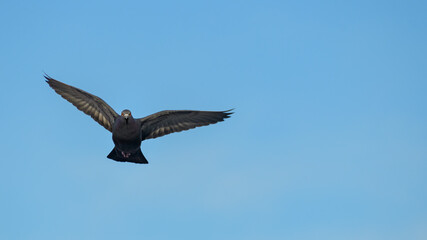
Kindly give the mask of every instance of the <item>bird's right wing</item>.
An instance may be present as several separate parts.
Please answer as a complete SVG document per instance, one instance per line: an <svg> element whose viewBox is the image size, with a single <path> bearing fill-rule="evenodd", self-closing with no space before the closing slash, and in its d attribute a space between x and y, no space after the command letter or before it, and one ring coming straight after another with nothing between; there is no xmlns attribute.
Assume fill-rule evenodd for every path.
<svg viewBox="0 0 427 240"><path fill-rule="evenodd" d="M142 135L143 139L147 139L160 137L174 132L178 132L190 129L201 126L204 126L222 121L226 118L229 118L232 113L231 110L225 111L203 111L181 110L166 110L148 116L137 120L141 121L141 127Z"/></svg>
<svg viewBox="0 0 427 240"><path fill-rule="evenodd" d="M105 128L111 132L114 120L119 115L105 102L100 98L96 96L74 87L63 83L52 78L46 75L45 78L50 87L54 89L57 94L61 95L65 99L71 103L86 114L90 116L97 122Z"/></svg>

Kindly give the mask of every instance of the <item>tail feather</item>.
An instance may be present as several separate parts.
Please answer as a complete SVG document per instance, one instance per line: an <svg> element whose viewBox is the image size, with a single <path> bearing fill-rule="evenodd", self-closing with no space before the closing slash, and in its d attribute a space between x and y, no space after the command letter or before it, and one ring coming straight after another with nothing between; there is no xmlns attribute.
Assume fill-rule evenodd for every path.
<svg viewBox="0 0 427 240"><path fill-rule="evenodd" d="M130 156L126 158L122 156L122 155L118 149L114 148L113 149L107 157L116 161L123 162L130 162L142 164L148 164L148 162L142 153L140 149L134 153L130 154Z"/></svg>

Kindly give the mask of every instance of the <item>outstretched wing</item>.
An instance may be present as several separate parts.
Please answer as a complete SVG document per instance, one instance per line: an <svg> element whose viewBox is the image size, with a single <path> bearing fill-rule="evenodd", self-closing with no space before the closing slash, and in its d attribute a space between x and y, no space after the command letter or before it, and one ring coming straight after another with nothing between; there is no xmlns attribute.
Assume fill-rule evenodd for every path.
<svg viewBox="0 0 427 240"><path fill-rule="evenodd" d="M118 115L111 107L100 98L96 96L74 87L63 83L52 78L46 75L45 78L50 87L54 89L57 94L61 95L65 99L71 103L86 114L91 116L98 123L111 132L114 120Z"/></svg>
<svg viewBox="0 0 427 240"><path fill-rule="evenodd" d="M137 120L141 121L142 139L147 139L160 137L168 134L181 131L190 129L201 126L204 126L222 121L226 118L229 118L232 113L231 110L223 111L202 111L180 110L176 111L172 110L166 110L148 116Z"/></svg>

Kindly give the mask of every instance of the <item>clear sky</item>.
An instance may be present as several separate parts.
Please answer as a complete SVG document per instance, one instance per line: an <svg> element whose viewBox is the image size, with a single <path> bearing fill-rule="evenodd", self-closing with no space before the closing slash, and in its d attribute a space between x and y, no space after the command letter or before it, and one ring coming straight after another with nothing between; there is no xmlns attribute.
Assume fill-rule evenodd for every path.
<svg viewBox="0 0 427 240"><path fill-rule="evenodd" d="M1 103L0 220L0 239L208 239L280 240L285 239L364 239L427 239L427 27L427 1L120 1L4 1L0 3L0 99ZM110 133L56 94L43 80L44 72L59 80L99 96L119 112L128 107L137 118L168 109L220 110L236 108L235 114L224 122L143 142L142 149L150 164L142 165L116 162L105 158L113 147Z"/></svg>

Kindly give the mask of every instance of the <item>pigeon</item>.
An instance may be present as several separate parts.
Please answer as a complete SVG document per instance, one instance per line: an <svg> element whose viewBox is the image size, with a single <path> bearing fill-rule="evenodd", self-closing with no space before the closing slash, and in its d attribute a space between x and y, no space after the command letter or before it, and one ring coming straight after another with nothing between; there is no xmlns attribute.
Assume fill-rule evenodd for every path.
<svg viewBox="0 0 427 240"><path fill-rule="evenodd" d="M232 109L224 111L206 111L184 110L164 110L142 118L134 118L130 110L126 109L122 111L120 115L113 110L107 103L100 98L87 92L72 86L66 84L45 75L46 83L57 93L93 119L106 129L112 133L112 138L115 146L106 158L121 162L129 162L141 164L147 164L148 162L141 151L141 142L148 139L152 139L176 132L187 130L220 122L230 117Z"/></svg>

